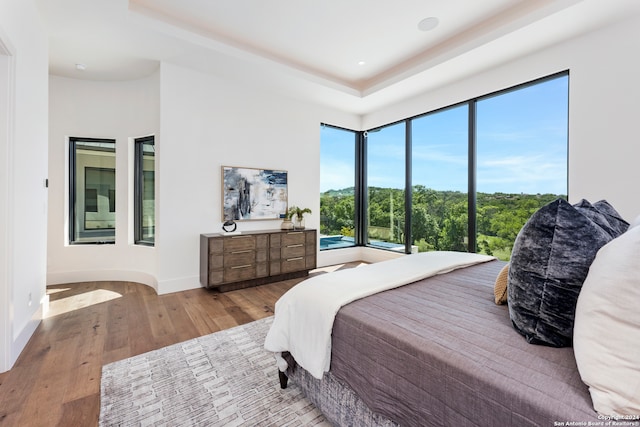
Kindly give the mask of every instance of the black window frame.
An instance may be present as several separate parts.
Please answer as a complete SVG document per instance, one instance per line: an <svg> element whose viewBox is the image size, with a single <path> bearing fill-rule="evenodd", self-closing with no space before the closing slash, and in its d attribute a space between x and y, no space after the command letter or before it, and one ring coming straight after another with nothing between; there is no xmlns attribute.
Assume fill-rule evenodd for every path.
<svg viewBox="0 0 640 427"><path fill-rule="evenodd" d="M144 156L144 145L151 145L155 147L155 136L151 135L134 139L134 242L136 245L155 246L155 230L153 240L145 239L143 227L143 212L144 190L143 186L144 182L143 168ZM155 201L155 177L154 179L154 203ZM155 213L154 215L154 231L155 229ZM155 157L154 159L154 174L155 172Z"/></svg>
<svg viewBox="0 0 640 427"><path fill-rule="evenodd" d="M334 248L322 248L319 250L324 251L343 248L351 248L357 246L363 246L359 243L362 237L360 231L362 228L359 223L360 223L362 216L359 212L363 204L360 188L359 181L362 175L360 171L363 166L363 161L358 157L362 152L361 146L363 145L362 132L357 131L350 129L325 123L321 123L321 128L330 128L337 130L353 133L354 139L352 149L353 147L354 160L355 164L353 180L354 190L354 242L355 243ZM322 223L322 216L320 222Z"/></svg>
<svg viewBox="0 0 640 427"><path fill-rule="evenodd" d="M367 133L403 122L405 123L406 160L405 171L405 236L412 236L412 179L411 132L413 120L439 111L464 105L468 105L468 208L468 238L467 251L472 252L477 252L477 165L476 150L477 144L476 125L476 106L479 101L563 77L570 78L570 70L565 70L507 88L450 105L434 110L363 131L357 131L355 197L356 208L355 229L355 246L370 247L377 249L386 250L377 246L368 244L368 229L367 218L368 203L367 196L368 192L367 179ZM411 254L411 238L405 238L404 254ZM567 199L568 195L568 164L567 166ZM567 164L569 150L567 145ZM329 126L323 122L322 126Z"/></svg>
<svg viewBox="0 0 640 427"><path fill-rule="evenodd" d="M115 234L115 227L113 228L114 232L113 239L104 239L89 241L76 240L77 204L76 196L77 186L76 177L77 179L76 161L77 147L78 143L86 142L95 143L106 143L113 144L114 156L116 151L116 140L108 138L71 137L70 137L69 138L69 201L68 237L70 245L115 244L116 237ZM114 167L114 174L116 172Z"/></svg>

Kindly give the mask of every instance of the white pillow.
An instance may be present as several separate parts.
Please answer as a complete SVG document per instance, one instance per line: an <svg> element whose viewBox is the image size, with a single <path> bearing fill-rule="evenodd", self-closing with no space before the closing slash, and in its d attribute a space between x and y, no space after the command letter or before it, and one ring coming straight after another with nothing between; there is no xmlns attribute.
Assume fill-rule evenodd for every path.
<svg viewBox="0 0 640 427"><path fill-rule="evenodd" d="M633 227L601 248L594 259L580 292L577 303L574 327L574 350L578 369L583 381L589 388L595 410L602 415L640 415L640 227Z"/></svg>
<svg viewBox="0 0 640 427"><path fill-rule="evenodd" d="M636 227L639 225L640 225L640 215L638 215L632 222L629 226L629 229Z"/></svg>

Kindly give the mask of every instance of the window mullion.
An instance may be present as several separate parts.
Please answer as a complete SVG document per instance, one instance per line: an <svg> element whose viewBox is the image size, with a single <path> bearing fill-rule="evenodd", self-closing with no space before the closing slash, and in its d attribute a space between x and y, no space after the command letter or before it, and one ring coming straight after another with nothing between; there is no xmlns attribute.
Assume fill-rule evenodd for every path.
<svg viewBox="0 0 640 427"><path fill-rule="evenodd" d="M412 120L406 120L405 127L405 206L405 224L404 228L405 244L405 253L410 255L412 247Z"/></svg>
<svg viewBox="0 0 640 427"><path fill-rule="evenodd" d="M356 161L355 200L355 245L362 246L366 245L367 239L367 206L368 204L367 199L366 160L366 132L357 132L356 139Z"/></svg>
<svg viewBox="0 0 640 427"><path fill-rule="evenodd" d="M467 233L468 237L467 252L476 253L477 241L476 219L477 211L477 196L476 173L477 169L476 152L476 100L471 100L468 104L468 136L469 140L468 157L468 231Z"/></svg>

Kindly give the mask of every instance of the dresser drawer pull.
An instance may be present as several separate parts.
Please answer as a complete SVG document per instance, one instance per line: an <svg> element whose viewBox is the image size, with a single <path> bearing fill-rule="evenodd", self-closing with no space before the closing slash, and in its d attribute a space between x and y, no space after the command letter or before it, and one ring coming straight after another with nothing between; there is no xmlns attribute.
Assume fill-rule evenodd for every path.
<svg viewBox="0 0 640 427"><path fill-rule="evenodd" d="M302 257L298 257L294 258L291 258L286 260L287 262L294 261L302 260L304 258Z"/></svg>
<svg viewBox="0 0 640 427"><path fill-rule="evenodd" d="M250 264L246 265L236 266L231 267L231 269L240 269L252 267L252 265Z"/></svg>
<svg viewBox="0 0 640 427"><path fill-rule="evenodd" d="M249 253L253 251L251 250L243 250L241 251L232 251L231 254L236 254Z"/></svg>
<svg viewBox="0 0 640 427"><path fill-rule="evenodd" d="M286 233L289 235L296 234L301 234L304 232L299 231L297 232L290 232Z"/></svg>
<svg viewBox="0 0 640 427"><path fill-rule="evenodd" d="M293 248L305 246L302 244L295 244L293 245L288 245L287 248Z"/></svg>
<svg viewBox="0 0 640 427"><path fill-rule="evenodd" d="M252 236L245 235L243 236L232 236L231 239L238 239L247 238L251 238Z"/></svg>

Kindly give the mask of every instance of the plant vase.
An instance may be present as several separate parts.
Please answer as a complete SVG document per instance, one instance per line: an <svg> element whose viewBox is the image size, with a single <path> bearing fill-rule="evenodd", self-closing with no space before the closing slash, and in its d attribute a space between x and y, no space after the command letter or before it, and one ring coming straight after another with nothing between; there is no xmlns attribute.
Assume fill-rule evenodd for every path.
<svg viewBox="0 0 640 427"><path fill-rule="evenodd" d="M281 229L284 230L290 230L294 229L294 223L290 220L292 219L284 219L281 224Z"/></svg>
<svg viewBox="0 0 640 427"><path fill-rule="evenodd" d="M301 208L297 206L292 206L287 210L288 217L292 219L294 225L294 229L301 230L305 228L304 213L311 213L311 210L308 208Z"/></svg>
<svg viewBox="0 0 640 427"><path fill-rule="evenodd" d="M293 223L293 228L297 230L301 230L305 229L305 222L304 217L296 217L296 218Z"/></svg>

